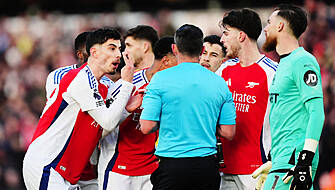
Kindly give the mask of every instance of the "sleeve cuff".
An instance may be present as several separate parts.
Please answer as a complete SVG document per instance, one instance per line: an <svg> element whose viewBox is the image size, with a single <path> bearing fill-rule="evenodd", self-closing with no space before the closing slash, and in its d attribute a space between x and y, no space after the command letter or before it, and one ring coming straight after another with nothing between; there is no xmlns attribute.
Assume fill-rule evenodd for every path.
<svg viewBox="0 0 335 190"><path fill-rule="evenodd" d="M303 150L307 150L313 152L314 154L316 150L318 145L318 141L314 139L305 139L305 142Z"/></svg>

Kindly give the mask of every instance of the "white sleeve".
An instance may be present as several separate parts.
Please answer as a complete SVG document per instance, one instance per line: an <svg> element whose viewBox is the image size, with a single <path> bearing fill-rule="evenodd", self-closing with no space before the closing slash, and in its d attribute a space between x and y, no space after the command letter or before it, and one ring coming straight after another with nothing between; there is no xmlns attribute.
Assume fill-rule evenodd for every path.
<svg viewBox="0 0 335 190"><path fill-rule="evenodd" d="M127 103L133 88L133 84L130 83L126 81L122 81L122 86L119 93L118 98L114 101L113 102L109 108L107 108L104 106L98 109L93 109L88 111L88 112L103 129L107 131L111 131L116 128L119 122L124 114L125 107Z"/></svg>
<svg viewBox="0 0 335 190"><path fill-rule="evenodd" d="M51 94L55 89L58 86L54 85L53 79L54 73L55 72L51 72L47 77L45 89L46 89L46 98L49 99L51 95Z"/></svg>
<svg viewBox="0 0 335 190"><path fill-rule="evenodd" d="M98 88L98 84L94 77L90 79L89 78L84 72L80 72L71 83L67 89L66 93L63 93L63 98L69 103L68 99L72 99L77 103L78 103L80 108L83 112L103 107L106 107L103 99L99 92Z"/></svg>
<svg viewBox="0 0 335 190"><path fill-rule="evenodd" d="M130 113L124 109L121 115L121 117L118 124L115 126L115 128L121 124L131 113ZM103 138L111 133L112 131L103 130L102 135L101 139L102 138Z"/></svg>

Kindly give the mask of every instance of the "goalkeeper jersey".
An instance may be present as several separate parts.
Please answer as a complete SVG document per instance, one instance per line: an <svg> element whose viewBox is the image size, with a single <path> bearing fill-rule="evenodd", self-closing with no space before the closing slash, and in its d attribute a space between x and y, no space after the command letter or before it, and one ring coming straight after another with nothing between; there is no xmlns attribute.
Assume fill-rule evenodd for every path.
<svg viewBox="0 0 335 190"><path fill-rule="evenodd" d="M272 139L271 148L271 154L273 163L272 170L291 168L296 162L299 152L303 149L305 138L310 138L318 141L322 130L317 125L310 129L312 131L306 131L309 119L309 115L304 104L307 101L314 98L323 98L321 82L320 69L315 57L306 51L301 46L292 52L287 56L281 59L270 90L270 101L271 106L270 117L271 135ZM319 156L318 151L317 150L313 162L312 167L316 170Z"/></svg>
<svg viewBox="0 0 335 190"><path fill-rule="evenodd" d="M236 109L236 134L233 140L226 140L222 137L223 152L225 167L220 170L224 173L231 174L250 174L266 161L266 156L270 149L270 145L271 141L270 136L270 129L268 117L269 111L269 89L278 64L264 55L255 63L246 67L242 67L237 58L229 60L225 62L222 71L222 76L225 80L229 88L232 93Z"/></svg>

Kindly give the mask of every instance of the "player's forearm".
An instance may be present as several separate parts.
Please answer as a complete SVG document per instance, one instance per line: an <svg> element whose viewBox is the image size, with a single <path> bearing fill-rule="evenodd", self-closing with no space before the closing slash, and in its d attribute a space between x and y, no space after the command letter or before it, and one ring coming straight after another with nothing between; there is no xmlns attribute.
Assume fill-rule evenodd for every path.
<svg viewBox="0 0 335 190"><path fill-rule="evenodd" d="M123 115L124 115L125 107L127 103L133 88L133 84L129 83L130 82L122 81L122 86L116 100L113 102L109 108L104 107L100 109L92 110L88 111L88 112L102 128L106 131L111 131L115 129L120 121Z"/></svg>
<svg viewBox="0 0 335 190"><path fill-rule="evenodd" d="M143 134L149 134L155 131L157 131L158 127L158 122L156 121L144 120L140 119L140 130L141 130Z"/></svg>
<svg viewBox="0 0 335 190"><path fill-rule="evenodd" d="M232 140L234 138L236 131L236 126L234 125L221 125L217 127L217 131L220 136L228 140Z"/></svg>
<svg viewBox="0 0 335 190"><path fill-rule="evenodd" d="M315 98L310 100L305 103L306 108L309 114L309 119L306 131L305 141L305 145L304 149L311 150L309 151L315 152L323 127L325 116L324 117L323 99L321 98Z"/></svg>

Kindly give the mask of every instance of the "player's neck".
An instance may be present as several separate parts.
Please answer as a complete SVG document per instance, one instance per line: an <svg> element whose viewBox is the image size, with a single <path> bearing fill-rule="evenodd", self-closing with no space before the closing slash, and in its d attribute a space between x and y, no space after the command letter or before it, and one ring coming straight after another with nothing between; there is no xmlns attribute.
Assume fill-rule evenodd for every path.
<svg viewBox="0 0 335 190"><path fill-rule="evenodd" d="M242 48L241 49L238 56L240 64L242 67L246 67L258 62L257 61L262 57L262 56L258 49L257 44L258 43L250 43L249 45Z"/></svg>
<svg viewBox="0 0 335 190"><path fill-rule="evenodd" d="M277 41L276 52L280 55L288 54L292 52L299 47L299 43L297 39L291 35L285 35L287 36L278 37Z"/></svg>
<svg viewBox="0 0 335 190"><path fill-rule="evenodd" d="M80 68L85 62L80 63L80 62L75 65L77 66L75 67Z"/></svg>
<svg viewBox="0 0 335 190"><path fill-rule="evenodd" d="M121 73L118 72L112 75L108 75L108 79L109 78L114 82L118 81L121 77Z"/></svg>
<svg viewBox="0 0 335 190"><path fill-rule="evenodd" d="M138 65L136 69L139 70L146 68L147 68L151 67L154 61L154 54L151 52L146 54L145 55L142 60Z"/></svg>
<svg viewBox="0 0 335 190"><path fill-rule="evenodd" d="M98 81L99 81L104 74L105 74L103 70L100 68L98 63L93 63L96 61L89 58L87 62L87 64L95 77Z"/></svg>
<svg viewBox="0 0 335 190"><path fill-rule="evenodd" d="M156 72L160 71L161 67L162 62L161 64L160 60L155 60L151 67L147 70L146 70L145 74L148 80L150 81L152 77Z"/></svg>

